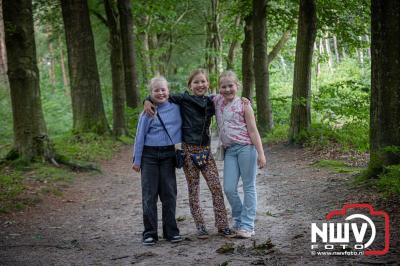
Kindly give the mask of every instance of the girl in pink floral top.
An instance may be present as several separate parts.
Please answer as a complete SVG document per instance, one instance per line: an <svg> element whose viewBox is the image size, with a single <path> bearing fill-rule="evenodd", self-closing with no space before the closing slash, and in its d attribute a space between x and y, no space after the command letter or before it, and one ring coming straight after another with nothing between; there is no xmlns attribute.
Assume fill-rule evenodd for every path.
<svg viewBox="0 0 400 266"><path fill-rule="evenodd" d="M224 147L228 147L235 143L246 145L252 144L251 138L247 129L247 126L244 115L244 103L239 97L235 97L234 101L229 102L225 102L224 98L221 94L214 97L214 101L217 120L220 130L220 138L222 143Z"/></svg>
<svg viewBox="0 0 400 266"><path fill-rule="evenodd" d="M220 95L217 95L213 100L215 105L217 121L220 131L220 140L225 148L224 169L224 191L231 206L234 223L233 228L236 229L237 235L244 238L249 238L254 235L254 224L256 213L257 198L256 191L256 182L257 166L263 169L266 165L266 161L260 135L257 128L253 110L249 104L245 104L236 96L239 86L239 82L235 73L231 71L225 71L220 75L219 80ZM240 176L242 180L244 196L242 203L237 190Z"/></svg>

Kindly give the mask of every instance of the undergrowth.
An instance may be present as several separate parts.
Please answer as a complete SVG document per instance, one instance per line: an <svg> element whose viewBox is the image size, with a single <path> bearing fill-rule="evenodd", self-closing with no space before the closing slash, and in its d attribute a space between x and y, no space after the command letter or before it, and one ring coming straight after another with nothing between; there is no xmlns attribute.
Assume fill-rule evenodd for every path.
<svg viewBox="0 0 400 266"><path fill-rule="evenodd" d="M400 197L400 164L396 164L398 165L393 165L385 167L383 171L380 175L375 178L368 177L368 170L361 173L357 176L355 180L355 184L361 185L365 185L376 189L381 192L383 196L387 197L394 196Z"/></svg>

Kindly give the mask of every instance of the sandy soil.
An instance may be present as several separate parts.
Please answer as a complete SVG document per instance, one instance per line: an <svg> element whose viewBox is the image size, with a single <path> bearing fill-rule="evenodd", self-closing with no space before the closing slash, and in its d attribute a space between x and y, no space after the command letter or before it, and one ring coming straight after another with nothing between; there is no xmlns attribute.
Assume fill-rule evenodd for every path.
<svg viewBox="0 0 400 266"><path fill-rule="evenodd" d="M398 203L382 199L367 188L354 188L349 181L351 177L345 174L335 174L312 167L311 163L317 160L313 154L306 150L293 148L280 144L267 148L267 170L260 172L257 178L258 194L258 208L256 224L256 236L251 239L227 239L217 235L213 219L211 197L204 182L201 183L201 199L211 237L207 240L200 240L195 237L195 229L189 210L186 183L182 170L178 170L178 196L177 209L178 225L185 240L174 245L161 239L154 247L144 247L141 243L142 221L140 177L130 169L131 147L126 147L111 160L102 162L103 174L81 174L74 184L65 190L62 197L48 197L40 204L24 211L0 217L0 265L204 265L360 265L383 264L400 265L399 237L399 212ZM391 245L390 252L384 256L311 256L311 222L321 222L329 211L341 208L345 202L356 202L371 203L376 207L388 211L391 219ZM220 247L225 247L225 253L221 253Z"/></svg>

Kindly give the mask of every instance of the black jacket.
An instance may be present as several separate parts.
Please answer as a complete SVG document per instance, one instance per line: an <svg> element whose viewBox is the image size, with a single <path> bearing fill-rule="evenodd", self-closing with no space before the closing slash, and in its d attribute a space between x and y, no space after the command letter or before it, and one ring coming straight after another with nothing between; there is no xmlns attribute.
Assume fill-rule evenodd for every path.
<svg viewBox="0 0 400 266"><path fill-rule="evenodd" d="M182 141L187 144L204 145L210 145L210 130L211 118L215 113L215 109L212 100L212 96L199 96L191 95L187 92L180 94L170 95L170 101L179 105L180 107L182 119Z"/></svg>

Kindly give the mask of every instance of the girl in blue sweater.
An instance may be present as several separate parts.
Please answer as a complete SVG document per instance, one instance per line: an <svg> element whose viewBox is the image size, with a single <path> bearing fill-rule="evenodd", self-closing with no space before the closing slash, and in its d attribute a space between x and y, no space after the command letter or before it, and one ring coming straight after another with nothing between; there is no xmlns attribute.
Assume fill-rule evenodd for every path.
<svg viewBox="0 0 400 266"><path fill-rule="evenodd" d="M163 236L166 240L174 243L182 240L177 225L175 217L177 190L175 168L175 144L181 143L181 129L182 123L179 106L168 101L169 96L169 92L167 80L163 77L156 77L150 80L150 86L151 99L155 104L158 115L152 117L144 113L140 114L134 147L133 162L132 168L137 172L141 171L142 198L144 230L143 235L143 245L153 245L158 241L157 224L157 202L159 196L162 203L162 214ZM159 120L161 119L165 126L165 129Z"/></svg>

